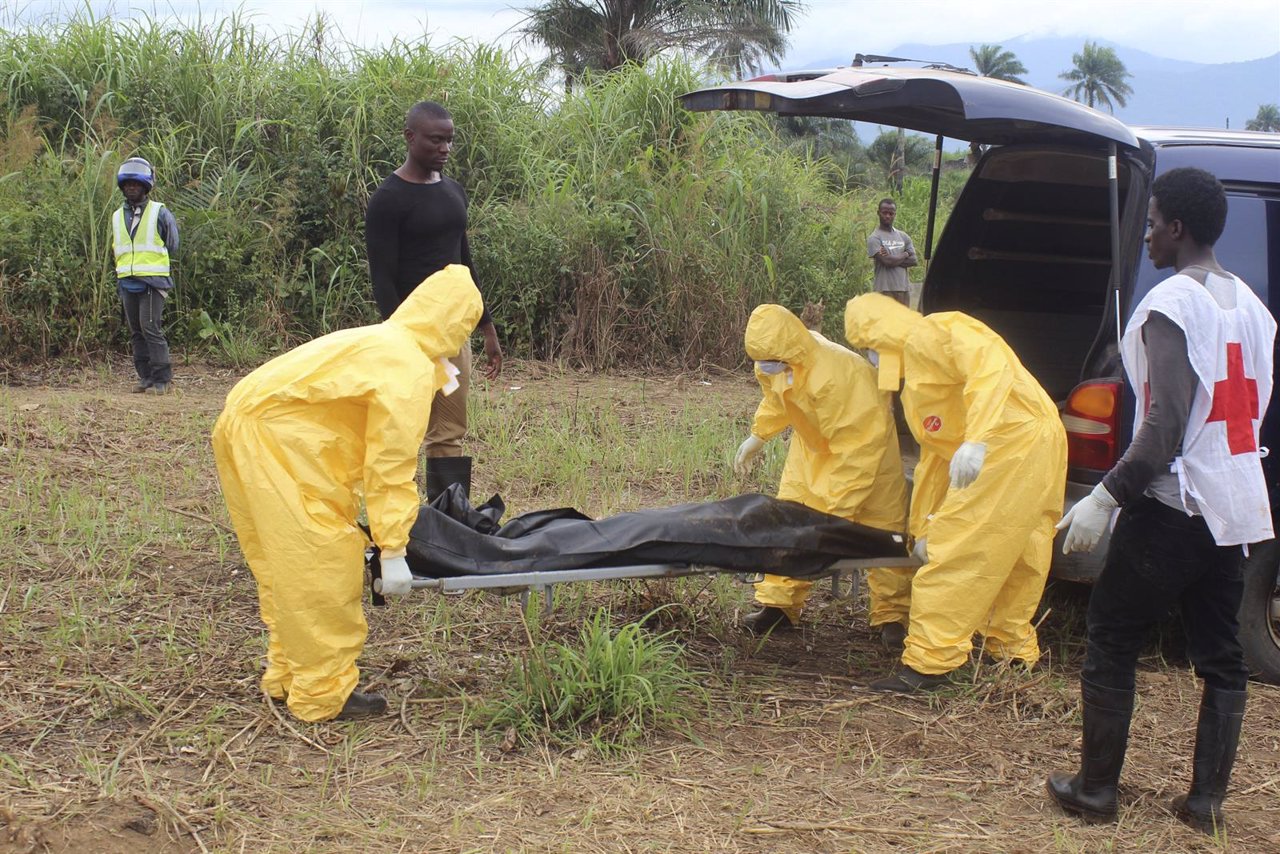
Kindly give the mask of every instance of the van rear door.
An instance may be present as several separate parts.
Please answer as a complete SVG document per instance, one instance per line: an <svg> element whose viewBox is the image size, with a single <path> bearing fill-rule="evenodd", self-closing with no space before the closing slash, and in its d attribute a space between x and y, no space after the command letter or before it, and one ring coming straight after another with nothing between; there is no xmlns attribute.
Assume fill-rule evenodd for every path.
<svg viewBox="0 0 1280 854"><path fill-rule="evenodd" d="M763 80L739 82L700 89L681 96L682 105L693 111L750 110L796 116L819 116L877 123L984 144L1044 143L1103 148L1109 143L1136 150L1140 146L1133 132L1117 119L1065 98L1022 85L959 72L934 69L863 67L839 69L814 79L785 82Z"/></svg>

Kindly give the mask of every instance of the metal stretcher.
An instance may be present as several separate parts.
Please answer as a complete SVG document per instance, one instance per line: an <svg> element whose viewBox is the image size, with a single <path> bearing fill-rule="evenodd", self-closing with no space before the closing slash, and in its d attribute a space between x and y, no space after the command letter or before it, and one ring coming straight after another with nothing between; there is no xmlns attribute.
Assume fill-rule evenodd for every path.
<svg viewBox="0 0 1280 854"><path fill-rule="evenodd" d="M454 596L474 589L521 596L526 602L531 592L541 593L544 611L553 608L555 586L567 583L632 579L666 579L711 574L734 574L744 583L758 582L764 572L810 580L831 578L834 598L850 598L858 593L861 570L880 567L917 567L920 562L907 555L902 535L869 528L790 502L752 493L718 501L645 509L594 520L570 508L531 512L499 526L503 505L497 496L475 509L455 486L421 511L411 533L406 557L414 577L411 587ZM380 575L377 557L370 555L371 576Z"/></svg>
<svg viewBox="0 0 1280 854"><path fill-rule="evenodd" d="M709 574L732 573L741 584L754 584L763 579L763 573L744 573L738 570L692 564L647 564L643 565L524 572L477 576L461 576L442 578L414 578L412 585L414 590L432 590L444 595L460 595L471 590L487 590L504 594L519 594L523 608L527 608L530 596L536 592L541 596L542 613L546 615L554 610L554 587L559 584L579 582L642 579L669 579ZM873 568L920 567L920 562L912 557L886 557L873 559L846 559L835 562L823 572L805 579L816 581L829 577L831 581L831 598L843 601L857 598L860 592L862 571Z"/></svg>

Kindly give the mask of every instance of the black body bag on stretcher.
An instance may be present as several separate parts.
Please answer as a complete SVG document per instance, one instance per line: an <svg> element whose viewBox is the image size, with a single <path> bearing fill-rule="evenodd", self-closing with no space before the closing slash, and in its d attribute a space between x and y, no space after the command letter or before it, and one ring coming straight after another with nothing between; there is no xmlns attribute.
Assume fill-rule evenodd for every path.
<svg viewBox="0 0 1280 854"><path fill-rule="evenodd" d="M701 564L720 571L763 572L801 578L816 575L838 560L906 556L901 538L790 502L754 493L718 501L641 510L594 520L571 508L530 512L500 525L505 506L498 495L479 507L472 507L458 485L454 485L422 507L410 534L406 560L415 577L434 578L653 564Z"/></svg>

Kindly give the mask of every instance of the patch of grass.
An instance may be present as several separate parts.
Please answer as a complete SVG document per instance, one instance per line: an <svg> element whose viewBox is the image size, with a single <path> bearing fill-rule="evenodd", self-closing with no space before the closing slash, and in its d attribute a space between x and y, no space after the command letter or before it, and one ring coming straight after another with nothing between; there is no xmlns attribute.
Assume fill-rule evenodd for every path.
<svg viewBox="0 0 1280 854"><path fill-rule="evenodd" d="M533 643L516 663L503 689L477 711L482 721L492 730L513 728L518 738L527 743L542 739L561 744L572 744L585 740L602 753L633 747L658 730L689 725L698 705L708 701L697 674L686 666L682 650L668 632L655 635L634 622L616 628L610 611L601 608L582 628L576 644L556 642Z"/></svg>

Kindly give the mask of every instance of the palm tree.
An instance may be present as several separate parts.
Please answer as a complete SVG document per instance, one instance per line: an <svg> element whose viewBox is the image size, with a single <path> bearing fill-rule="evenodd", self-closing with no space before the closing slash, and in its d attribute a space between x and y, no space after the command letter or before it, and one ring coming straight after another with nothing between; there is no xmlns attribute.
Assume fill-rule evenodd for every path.
<svg viewBox="0 0 1280 854"><path fill-rule="evenodd" d="M1253 131L1280 132L1280 107L1275 104L1264 104L1259 106L1256 117L1246 122L1246 129Z"/></svg>
<svg viewBox="0 0 1280 854"><path fill-rule="evenodd" d="M934 148L926 138L916 135L906 136L902 128L881 132L866 148L867 158L883 173L887 187L900 193L905 175L909 172L920 173L929 169Z"/></svg>
<svg viewBox="0 0 1280 854"><path fill-rule="evenodd" d="M980 76L1026 85L1026 81L1016 75L1027 74L1027 69L1012 51L1005 50L1000 44L982 44L976 48L971 46L969 51L976 72ZM976 164L983 148L977 141L970 141L970 165Z"/></svg>
<svg viewBox="0 0 1280 854"><path fill-rule="evenodd" d="M984 44L976 47L970 46L969 51L977 75L1026 85L1025 81L1016 75L1026 74L1027 70L1021 61L1010 51L997 44Z"/></svg>
<svg viewBox="0 0 1280 854"><path fill-rule="evenodd" d="M1112 48L1099 46L1093 42L1086 41L1082 53L1073 54L1074 68L1059 75L1061 79L1074 83L1062 93L1093 107L1101 104L1114 114L1114 105L1125 107L1127 96L1132 94L1132 89L1125 80L1131 76Z"/></svg>
<svg viewBox="0 0 1280 854"><path fill-rule="evenodd" d="M807 116L779 115L770 117L785 147L812 162L825 161L831 168L823 170L824 177L830 186L842 192L865 183L869 165L864 146L855 131L854 122L849 120Z"/></svg>
<svg viewBox="0 0 1280 854"><path fill-rule="evenodd" d="M567 89L587 71L610 71L630 62L642 62L665 50L682 50L704 55L713 66L736 76L761 66L763 61L780 62L786 46L786 35L805 4L799 0L548 0L540 6L523 10L528 14L520 31L524 37L549 49L549 62L564 72Z"/></svg>

